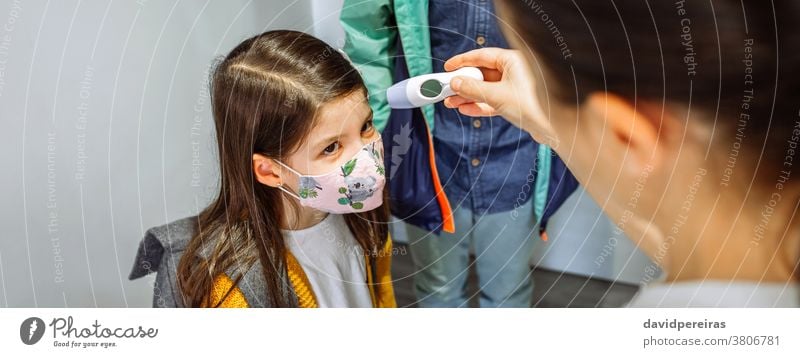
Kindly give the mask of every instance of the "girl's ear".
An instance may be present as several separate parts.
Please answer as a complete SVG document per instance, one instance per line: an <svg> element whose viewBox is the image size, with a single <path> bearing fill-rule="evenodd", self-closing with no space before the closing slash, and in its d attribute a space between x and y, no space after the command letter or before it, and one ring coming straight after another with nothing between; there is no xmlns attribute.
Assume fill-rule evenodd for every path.
<svg viewBox="0 0 800 357"><path fill-rule="evenodd" d="M281 186L283 182L281 176L282 172L280 166L270 159L260 154L253 154L253 170L256 180L265 185L272 187L277 187Z"/></svg>

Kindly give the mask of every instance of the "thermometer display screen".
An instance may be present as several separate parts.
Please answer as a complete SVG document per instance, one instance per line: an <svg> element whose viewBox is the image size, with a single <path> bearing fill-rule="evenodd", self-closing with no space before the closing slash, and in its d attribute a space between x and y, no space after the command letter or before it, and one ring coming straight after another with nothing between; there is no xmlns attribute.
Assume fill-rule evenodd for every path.
<svg viewBox="0 0 800 357"><path fill-rule="evenodd" d="M441 82L435 79L429 79L421 84L420 88L420 92L422 96L429 98L434 98L441 94L443 88Z"/></svg>

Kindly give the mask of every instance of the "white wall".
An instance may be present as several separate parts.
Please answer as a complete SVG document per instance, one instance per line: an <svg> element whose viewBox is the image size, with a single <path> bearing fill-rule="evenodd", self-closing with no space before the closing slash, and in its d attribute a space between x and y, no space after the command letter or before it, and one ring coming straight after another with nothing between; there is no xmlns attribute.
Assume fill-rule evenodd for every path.
<svg viewBox="0 0 800 357"><path fill-rule="evenodd" d="M344 43L344 31L339 23L339 19L340 11L345 0L311 0L312 7L313 29L315 36L323 40L337 48L342 48Z"/></svg>
<svg viewBox="0 0 800 357"><path fill-rule="evenodd" d="M548 269L609 280L614 280L637 285L645 279L657 278L657 276L645 277L645 267L651 264L650 259L633 244L625 234L616 229L612 221L603 213L598 204L580 187L550 219L548 226L549 240L545 242L538 239L533 261L535 265Z"/></svg>

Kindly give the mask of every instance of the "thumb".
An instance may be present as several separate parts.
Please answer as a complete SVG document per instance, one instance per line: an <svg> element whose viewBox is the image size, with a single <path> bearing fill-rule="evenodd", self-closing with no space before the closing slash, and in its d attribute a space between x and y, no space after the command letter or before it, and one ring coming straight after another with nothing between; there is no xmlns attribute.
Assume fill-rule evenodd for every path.
<svg viewBox="0 0 800 357"><path fill-rule="evenodd" d="M490 105L495 106L502 98L500 85L496 82L489 82L477 80L471 77L457 76L450 81L450 86L457 95L476 102L484 102Z"/></svg>

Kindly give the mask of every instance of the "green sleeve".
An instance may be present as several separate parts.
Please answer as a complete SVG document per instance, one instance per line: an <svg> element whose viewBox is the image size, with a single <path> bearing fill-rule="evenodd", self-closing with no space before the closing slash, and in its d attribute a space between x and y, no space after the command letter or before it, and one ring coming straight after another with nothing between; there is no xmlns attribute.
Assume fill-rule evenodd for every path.
<svg viewBox="0 0 800 357"><path fill-rule="evenodd" d="M361 73L366 84L369 95L369 102L373 112L374 123L377 129L382 131L386 124L391 110L388 105L385 90L393 84L394 62L394 55L396 51L397 29L395 23L392 4L392 0L345 0L341 13L340 20L345 32L345 39L344 50Z"/></svg>

